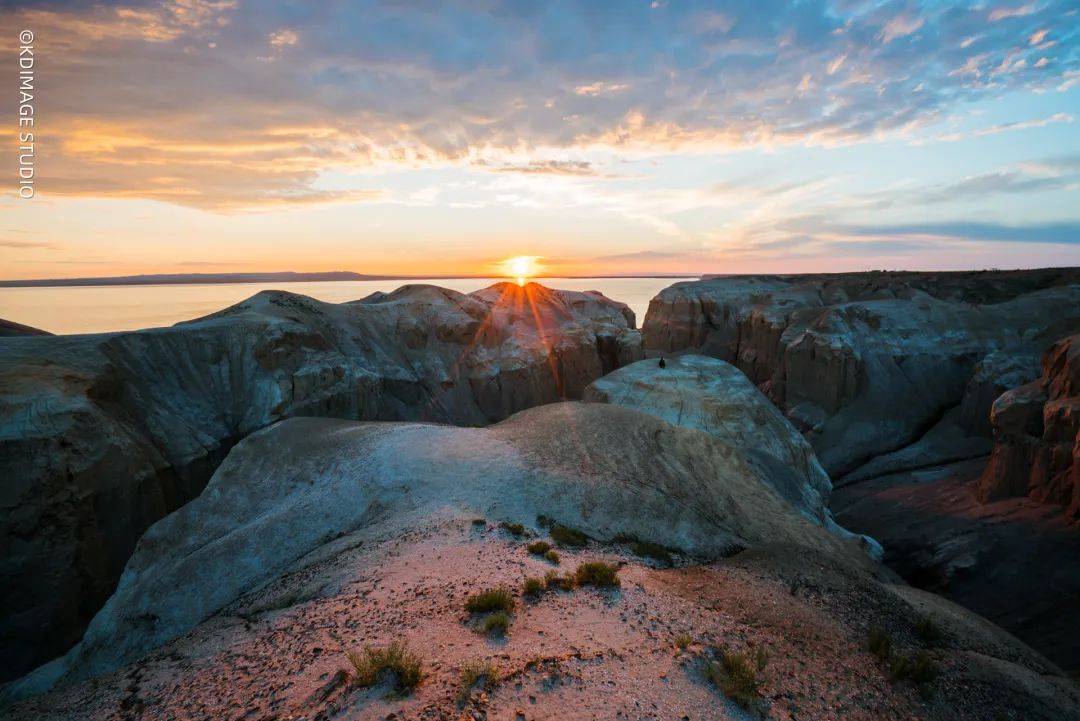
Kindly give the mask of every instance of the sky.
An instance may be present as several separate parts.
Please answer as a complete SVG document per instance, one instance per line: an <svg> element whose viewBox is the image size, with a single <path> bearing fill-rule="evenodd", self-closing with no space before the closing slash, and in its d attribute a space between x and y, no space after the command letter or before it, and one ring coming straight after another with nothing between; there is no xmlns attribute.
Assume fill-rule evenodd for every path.
<svg viewBox="0 0 1080 721"><path fill-rule="evenodd" d="M791 272L891 269L1009 268L1080 264L1080 2L1051 0L975 2L682 2L678 0L389 2L210 0L41 2L0 0L0 26L7 37L0 60L9 84L0 132L8 149L9 189L0 199L0 278L77 277L150 273L349 270L361 273L415 275L499 275L510 256L533 256L546 275ZM17 36L24 28L34 32L35 197L17 195Z"/></svg>

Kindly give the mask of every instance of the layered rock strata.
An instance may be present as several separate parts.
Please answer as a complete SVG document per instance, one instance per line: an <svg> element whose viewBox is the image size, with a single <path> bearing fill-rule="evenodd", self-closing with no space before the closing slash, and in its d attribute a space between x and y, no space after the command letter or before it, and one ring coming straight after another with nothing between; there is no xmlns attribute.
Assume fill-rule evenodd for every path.
<svg viewBox="0 0 1080 721"><path fill-rule="evenodd" d="M578 396L592 379L640 356L640 341L630 309L597 293L556 291L532 283L523 288L503 283L470 295L419 284L349 303L329 304L286 292L266 291L216 314L168 328L96 335L7 337L0 340L0 533L3 540L0 630L0 667L8 678L64 651L78 640L87 622L110 594L138 538L154 522L196 496L234 443L256 430L292 416L417 420L483 425L535 405Z"/></svg>

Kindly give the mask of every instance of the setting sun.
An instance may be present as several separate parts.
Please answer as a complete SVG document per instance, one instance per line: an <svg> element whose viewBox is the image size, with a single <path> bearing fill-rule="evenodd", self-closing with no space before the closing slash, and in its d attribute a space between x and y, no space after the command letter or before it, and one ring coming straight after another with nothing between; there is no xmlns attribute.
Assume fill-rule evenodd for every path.
<svg viewBox="0 0 1080 721"><path fill-rule="evenodd" d="M507 275L516 278L519 285L524 285L527 279L537 275L539 268L537 262L541 256L518 256L505 260L503 263Z"/></svg>

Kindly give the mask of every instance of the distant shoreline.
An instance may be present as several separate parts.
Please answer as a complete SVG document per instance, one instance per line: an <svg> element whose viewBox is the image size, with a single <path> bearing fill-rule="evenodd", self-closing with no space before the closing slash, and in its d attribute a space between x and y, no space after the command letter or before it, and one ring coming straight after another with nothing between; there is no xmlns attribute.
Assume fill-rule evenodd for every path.
<svg viewBox="0 0 1080 721"><path fill-rule="evenodd" d="M210 274L163 274L105 277L9 280L0 280L0 288L55 287L82 287L228 284L241 284L313 282L379 281L457 280L500 278L496 275L431 275L413 276L391 275L368 275L342 271L330 272L305 273L293 272ZM700 278L700 274L628 274L624 275L550 275L534 276L529 280L541 280L553 278L582 279Z"/></svg>

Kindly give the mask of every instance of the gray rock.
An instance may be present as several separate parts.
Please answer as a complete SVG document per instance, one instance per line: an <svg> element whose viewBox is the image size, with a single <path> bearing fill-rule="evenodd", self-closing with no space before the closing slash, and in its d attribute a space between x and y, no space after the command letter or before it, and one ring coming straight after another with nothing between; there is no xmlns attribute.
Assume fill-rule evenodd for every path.
<svg viewBox="0 0 1080 721"><path fill-rule="evenodd" d="M699 430L676 427L638 411L601 404L559 403L524 411L499 424L483 429L409 423L366 423L298 417L253 434L234 448L199 497L151 527L139 542L115 593L92 621L82 641L72 651L7 689L10 698L111 671L190 629L243 594L276 577L297 560L345 533L351 533L350 542L395 537L441 513L477 515L534 525L541 513L599 540L629 534L710 560L759 544L788 543L872 567L853 543L840 540L806 519L774 491L761 471L728 445Z"/></svg>
<svg viewBox="0 0 1080 721"><path fill-rule="evenodd" d="M948 409L961 403L976 364L993 352L1036 354L1058 337L1080 327L1080 273L1075 268L995 273L872 273L814 276L717 278L673 285L653 299L643 329L646 354L688 351L710 355L735 364L768 394L808 436L826 470L837 478L879 455L898 450L920 438Z"/></svg>
<svg viewBox="0 0 1080 721"><path fill-rule="evenodd" d="M640 354L640 340L629 309L594 292L553 291L533 283L523 288L504 283L468 296L432 286L413 285L351 303L331 304L280 291L267 291L209 317L171 327L113 334L11 337L0 340L0 523L4 552L0 561L0 594L5 599L0 631L2 678L9 678L70 647L111 592L138 538L153 522L197 496L220 461L240 438L279 420L295 416L441 421L471 425L487 424L534 405L580 396L587 383Z"/></svg>
<svg viewBox="0 0 1080 721"><path fill-rule="evenodd" d="M584 400L614 404L648 413L675 425L704 431L731 447L733 453L742 455L779 494L804 516L844 537L852 536L833 522L827 506L832 484L810 445L775 406L734 366L714 358L688 354L673 358L661 368L656 360L643 360L621 368L593 382L585 391ZM880 559L882 549L872 540L860 537L871 554Z"/></svg>
<svg viewBox="0 0 1080 721"><path fill-rule="evenodd" d="M993 429L990 419L992 404L1005 391L1037 379L1040 373L1038 354L1018 350L1011 352L991 352L976 365L964 391L960 406L959 424L970 434L991 438Z"/></svg>

